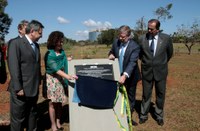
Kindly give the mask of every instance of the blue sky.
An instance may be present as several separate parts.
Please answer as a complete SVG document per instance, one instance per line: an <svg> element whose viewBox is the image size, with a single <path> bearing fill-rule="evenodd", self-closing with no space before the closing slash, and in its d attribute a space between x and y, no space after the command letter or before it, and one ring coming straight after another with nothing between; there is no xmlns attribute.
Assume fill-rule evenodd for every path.
<svg viewBox="0 0 200 131"><path fill-rule="evenodd" d="M9 34L5 37L7 41L12 38L16 37L18 35L17 28L18 23L22 20L25 19L29 21L35 19L41 22L45 27L43 31L43 38L40 39L39 42L46 42L49 34L53 31L58 30L63 32L66 37L76 40L84 40L88 39L88 32L95 29L102 28L117 28L122 25L128 25L133 29L137 20L144 16L147 22L150 18L155 18L154 11L161 6L164 7L171 2L173 5L171 12L173 18L164 22L161 22L161 29L163 29L165 33L171 34L177 30L177 25L185 24L186 25L191 25L194 19L200 19L200 0L8 0L8 5L5 10L13 20L12 24L9 30Z"/></svg>

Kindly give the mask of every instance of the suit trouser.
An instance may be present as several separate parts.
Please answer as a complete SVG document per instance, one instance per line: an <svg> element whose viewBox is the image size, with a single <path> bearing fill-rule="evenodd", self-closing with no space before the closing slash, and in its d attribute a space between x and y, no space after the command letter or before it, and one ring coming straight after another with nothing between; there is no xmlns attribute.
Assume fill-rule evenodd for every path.
<svg viewBox="0 0 200 131"><path fill-rule="evenodd" d="M165 99L166 87L166 79L158 81L154 80L150 81L143 79L142 82L143 87L143 91L141 107L141 111L140 118L146 119L147 117L148 119L148 113L150 108L151 102L152 92L153 88L153 84L155 83L155 87L156 101L155 113L156 119L163 119L164 115L164 110L163 112Z"/></svg>
<svg viewBox="0 0 200 131"><path fill-rule="evenodd" d="M129 99L131 114L134 110L134 108L136 99L135 96L136 98L136 93L137 81L133 81L135 82L131 82L124 86L126 86L127 94Z"/></svg>
<svg viewBox="0 0 200 131"><path fill-rule="evenodd" d="M11 119L10 128L11 126L11 131L24 131L25 126L27 129L27 131L36 131L37 127L36 115L37 115L36 107L37 105L38 96L36 97L31 97L17 96L15 92L11 89L10 94L10 109Z"/></svg>

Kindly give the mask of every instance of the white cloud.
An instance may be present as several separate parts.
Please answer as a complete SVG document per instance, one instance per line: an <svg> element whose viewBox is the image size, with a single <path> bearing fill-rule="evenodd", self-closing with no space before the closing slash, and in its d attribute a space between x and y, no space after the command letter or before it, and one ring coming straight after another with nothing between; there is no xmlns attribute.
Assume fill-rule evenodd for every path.
<svg viewBox="0 0 200 131"><path fill-rule="evenodd" d="M57 19L59 23L64 24L70 23L70 21L60 16L58 16Z"/></svg>
<svg viewBox="0 0 200 131"><path fill-rule="evenodd" d="M112 27L112 24L109 22L107 21L104 23L105 27L110 28Z"/></svg>
<svg viewBox="0 0 200 131"><path fill-rule="evenodd" d="M100 30L104 29L108 29L112 27L112 24L111 23L107 21L103 22L99 21L95 21L91 19L87 20L83 22L84 25L92 30L98 30L96 29Z"/></svg>
<svg viewBox="0 0 200 131"><path fill-rule="evenodd" d="M76 35L80 37L82 39L88 39L88 35L89 31L88 30L82 31L80 31L80 30L76 32Z"/></svg>
<svg viewBox="0 0 200 131"><path fill-rule="evenodd" d="M88 27L93 27L97 26L97 24L94 20L90 19L88 20L83 22L84 25Z"/></svg>
<svg viewBox="0 0 200 131"><path fill-rule="evenodd" d="M76 32L76 35L80 38L78 39L87 40L88 38L89 31L98 30L103 30L108 29L112 27L112 24L111 23L107 21L103 22L99 21L95 21L91 19L84 21L83 24L84 25L88 28L89 28L88 30L80 31L80 30Z"/></svg>

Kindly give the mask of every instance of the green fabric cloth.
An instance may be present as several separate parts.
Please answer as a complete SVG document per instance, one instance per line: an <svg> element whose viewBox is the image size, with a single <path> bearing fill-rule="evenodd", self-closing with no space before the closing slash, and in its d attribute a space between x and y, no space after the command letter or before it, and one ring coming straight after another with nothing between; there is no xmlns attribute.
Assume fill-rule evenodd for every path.
<svg viewBox="0 0 200 131"><path fill-rule="evenodd" d="M48 50L45 56L45 63L46 73L50 74L54 74L55 73L59 70L63 70L67 75L68 73L68 61L66 56L64 50L61 50L61 54L57 56L56 55L55 51L53 50ZM66 79L64 79L66 85L68 85L68 80Z"/></svg>

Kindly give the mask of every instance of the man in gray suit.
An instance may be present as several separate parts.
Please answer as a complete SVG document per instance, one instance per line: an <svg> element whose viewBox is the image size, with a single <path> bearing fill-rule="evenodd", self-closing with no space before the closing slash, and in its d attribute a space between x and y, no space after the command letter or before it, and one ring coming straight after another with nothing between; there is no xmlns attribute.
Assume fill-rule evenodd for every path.
<svg viewBox="0 0 200 131"><path fill-rule="evenodd" d="M18 27L18 33L19 33L17 37L13 38L8 41L8 48L9 50L9 46L11 42L11 41L16 39L21 38L26 34L26 28L29 22L26 20L22 20L21 22L20 20L20 24L19 22L17 29ZM10 80L9 80L8 84L8 88L9 88ZM10 51L8 50L7 50L8 52Z"/></svg>
<svg viewBox="0 0 200 131"><path fill-rule="evenodd" d="M27 130L28 131L34 131L37 129L36 118L37 113L36 108L38 97L40 80L41 78L40 57L40 53L39 46L37 42L42 36L42 34L44 26L39 22L35 20L33 20L27 25L26 30L26 35L21 38L16 39L12 40L9 46L8 57L8 66L10 71L11 79L9 87L10 95L10 99L11 127L11 131L23 131L24 129L23 125L25 122Z"/></svg>
<svg viewBox="0 0 200 131"><path fill-rule="evenodd" d="M113 59L118 58L119 62L120 70L120 76L119 82L120 84L124 84L126 88L129 100L131 113L132 114L134 110L135 102L135 98L137 82L140 80L140 76L139 69L137 61L138 61L140 49L139 45L135 42L133 40L131 37L131 30L129 26L124 25L119 28L119 30L118 39L115 40L109 53L109 59L111 60L115 60ZM136 122L132 120L132 123L135 127L137 124Z"/></svg>
<svg viewBox="0 0 200 131"><path fill-rule="evenodd" d="M169 35L160 32L160 22L156 19L152 19L148 21L148 30L147 34L144 35L139 38L139 43L141 47L140 57L141 61L142 83L143 87L143 91L141 107L141 111L139 123L141 124L145 122L148 118L148 114L151 102L151 99L153 86L155 83L156 101L155 114L157 123L161 126L164 125L164 119L163 121L164 112L163 110L164 106L166 87L166 82L168 71L168 62L172 56L173 52L173 47L172 40Z"/></svg>
<svg viewBox="0 0 200 131"><path fill-rule="evenodd" d="M29 22L27 20L23 20L18 24L18 28L17 26L18 30L19 35L16 37L17 38L21 38L25 35L26 31L26 28ZM14 39L15 39L15 38L14 38Z"/></svg>
<svg viewBox="0 0 200 131"><path fill-rule="evenodd" d="M18 27L18 31L19 35L17 37L13 38L8 41L8 46L9 48L9 44L10 44L12 40L16 39L21 38L25 35L26 31L26 28L29 22L26 20L22 20L18 25L17 29Z"/></svg>

